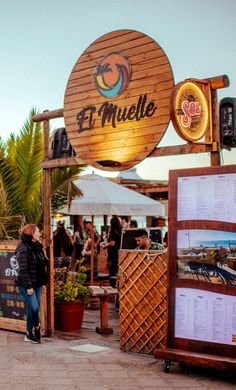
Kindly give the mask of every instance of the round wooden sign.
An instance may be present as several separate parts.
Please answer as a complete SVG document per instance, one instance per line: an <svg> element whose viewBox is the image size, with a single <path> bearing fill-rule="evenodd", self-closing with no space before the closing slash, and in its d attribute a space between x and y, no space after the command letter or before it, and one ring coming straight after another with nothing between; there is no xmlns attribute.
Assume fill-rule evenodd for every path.
<svg viewBox="0 0 236 390"><path fill-rule="evenodd" d="M171 102L171 119L173 123L175 129L179 136L185 140L194 142L201 139L205 134L209 126L209 105L208 100L204 93L204 84L201 89L201 85L191 81L185 81L177 84L173 91Z"/></svg>
<svg viewBox="0 0 236 390"><path fill-rule="evenodd" d="M68 81L65 93L64 104L64 116L66 129L70 142L76 153L85 163L100 169L114 171L128 169L135 165L149 155L162 138L168 125L170 118L169 109L170 99L174 84L173 75L169 60L159 45L145 34L131 30L118 30L107 34L99 38L87 48L75 64Z"/></svg>

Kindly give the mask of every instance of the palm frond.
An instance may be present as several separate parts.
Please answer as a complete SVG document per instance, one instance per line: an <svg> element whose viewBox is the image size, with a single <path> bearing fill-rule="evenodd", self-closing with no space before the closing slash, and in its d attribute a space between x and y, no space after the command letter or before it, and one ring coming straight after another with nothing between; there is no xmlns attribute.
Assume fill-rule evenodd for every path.
<svg viewBox="0 0 236 390"><path fill-rule="evenodd" d="M43 217L43 209L42 176L41 162L43 159L43 140L42 127L41 123L33 123L32 116L37 114L37 110L33 108L30 112L29 118L25 122L18 136L11 134L8 140L4 143L0 138L0 217L10 216L14 220L15 216L20 215L24 217L26 223L36 223L42 225ZM68 185L73 179L78 178L78 176L85 167L69 167L54 169L52 175L52 210L55 210L66 204L67 200ZM72 183L71 198L81 193ZM9 231L3 227L1 230L6 235ZM8 223L4 220L5 225Z"/></svg>

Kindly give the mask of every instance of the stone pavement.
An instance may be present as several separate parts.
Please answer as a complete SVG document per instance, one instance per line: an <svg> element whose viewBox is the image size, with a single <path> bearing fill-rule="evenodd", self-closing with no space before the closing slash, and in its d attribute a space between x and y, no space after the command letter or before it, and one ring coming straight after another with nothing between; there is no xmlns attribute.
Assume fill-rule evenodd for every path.
<svg viewBox="0 0 236 390"><path fill-rule="evenodd" d="M22 334L8 331L0 330L0 390L47 390L51 389L60 390L64 389L93 390L147 390L156 389L181 390L185 389L204 390L218 389L223 390L236 389L236 373L217 372L199 368L181 369L177 363L173 364L169 373L163 373L163 362L146 355L123 352L119 350L119 344L114 335L108 336L99 335L94 332L83 331L75 336L70 336L57 333L54 339L44 338L41 344L33 344L24 342ZM96 346L108 348L96 351L91 351ZM85 346L85 351L75 350Z"/></svg>

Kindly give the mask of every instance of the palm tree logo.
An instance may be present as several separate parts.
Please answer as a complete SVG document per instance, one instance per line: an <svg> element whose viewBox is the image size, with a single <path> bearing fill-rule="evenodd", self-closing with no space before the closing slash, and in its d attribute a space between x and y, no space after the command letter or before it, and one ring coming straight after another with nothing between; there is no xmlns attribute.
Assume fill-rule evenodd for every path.
<svg viewBox="0 0 236 390"><path fill-rule="evenodd" d="M131 68L130 61L122 53L116 52L108 55L99 63L95 70L93 74L93 78L97 91L103 96L107 98L113 98L121 95L126 89L130 81L131 75Z"/></svg>

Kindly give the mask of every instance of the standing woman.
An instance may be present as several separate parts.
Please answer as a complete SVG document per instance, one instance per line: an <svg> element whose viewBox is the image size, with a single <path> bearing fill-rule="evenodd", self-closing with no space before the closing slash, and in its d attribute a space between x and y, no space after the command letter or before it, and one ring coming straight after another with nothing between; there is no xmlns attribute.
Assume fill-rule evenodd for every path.
<svg viewBox="0 0 236 390"><path fill-rule="evenodd" d="M54 261L54 268L64 267L66 266L69 270L71 263L71 256L74 250L74 245L73 245L71 237L67 234L64 224L64 222L58 220L57 224L57 228L54 233L53 236Z"/></svg>
<svg viewBox="0 0 236 390"><path fill-rule="evenodd" d="M107 254L109 273L109 277L115 276L118 272L118 252L120 248L121 238L122 226L118 217L117 216L113 216L110 221L110 226L108 234L108 241L103 247L108 249L108 256ZM110 283L113 287L115 286L115 282L111 279L110 278Z"/></svg>
<svg viewBox="0 0 236 390"><path fill-rule="evenodd" d="M48 260L44 253L42 245L40 241L40 232L38 227L34 224L26 224L21 230L21 240L16 249L16 254L19 266L18 275L16 279L16 283L18 286L21 294L26 302L27 310L27 319L26 323L27 329L24 341L29 341L33 343L39 343L41 338L39 321L40 303L40 298L42 286L47 284L47 276L46 265Z"/></svg>

